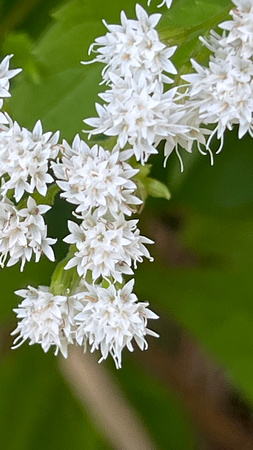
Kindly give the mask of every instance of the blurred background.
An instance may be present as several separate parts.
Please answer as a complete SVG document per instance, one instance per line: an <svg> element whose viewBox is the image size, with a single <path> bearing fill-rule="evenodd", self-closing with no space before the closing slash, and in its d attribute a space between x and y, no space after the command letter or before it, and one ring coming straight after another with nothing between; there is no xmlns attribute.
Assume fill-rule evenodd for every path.
<svg viewBox="0 0 253 450"><path fill-rule="evenodd" d="M25 344L15 351L11 350L12 340L10 333L15 327L15 316L12 310L19 302L13 291L29 285L48 285L55 265L44 258L39 264L28 264L21 275L18 267L6 268L0 272L1 293L0 306L0 447L7 450L101 450L105 449L128 450L223 450L253 449L253 225L253 155L251 138L246 137L239 141L235 130L227 134L223 151L215 157L215 165L211 167L209 157L200 155L196 148L190 156L181 150L185 168L181 174L179 160L173 154L164 169L162 152L149 160L153 164L151 175L167 185L172 195L171 201L149 197L140 218L140 227L143 234L156 241L151 250L155 259L154 263L145 262L137 269L135 291L141 301L147 301L160 318L149 326L161 335L159 339L149 338L150 349L143 353L136 348L134 353L123 352L123 368L117 371L110 360L98 365L99 354L83 354L74 347L67 361L54 356L52 351L45 355L39 347ZM37 120L41 119L45 131L61 130L61 137L71 141L77 132L85 139L83 119L94 115L102 67L98 64L81 66L80 61L89 59L88 48L95 38L106 33L102 20L118 24L120 11L124 9L129 17L134 17L135 0L0 0L0 49L2 57L13 52L12 68L22 67L23 71L11 83L12 98L6 102L6 109L20 125L32 129ZM164 9L159 31L169 45L179 45L175 60L180 74L190 70L189 56L204 62L209 57L198 41L198 34L204 35L226 18L232 4L227 0L175 0L171 11ZM58 262L66 255L67 247L61 240L67 233L67 221L71 216L71 206L57 197L55 207L47 215L49 236L59 236L55 249ZM155 12L157 4L154 0L148 11Z"/></svg>

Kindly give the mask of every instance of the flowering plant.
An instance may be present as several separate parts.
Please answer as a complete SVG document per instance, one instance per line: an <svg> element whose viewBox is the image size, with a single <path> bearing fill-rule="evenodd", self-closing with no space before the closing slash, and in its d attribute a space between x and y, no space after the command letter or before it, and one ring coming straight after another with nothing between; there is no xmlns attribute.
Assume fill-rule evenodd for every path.
<svg viewBox="0 0 253 450"><path fill-rule="evenodd" d="M253 14L253 1L235 1L231 11L232 20L219 23L221 34L211 30L210 37L201 38L203 44L211 53L206 66L200 65L195 59L190 60L195 73L179 73L171 60L177 49L177 45L170 45L160 37L157 28L163 14L148 14L141 5L136 4L136 19L130 19L121 11L121 25L110 25L105 22L106 34L96 38L89 51L97 56L84 64L103 63L102 80L103 92L98 95L103 103L96 103L96 116L84 119L88 138L76 135L71 145L67 140L60 141L59 133L43 132L41 121L37 122L32 132L13 121L3 108L3 99L9 96L9 80L19 73L20 69L9 70L10 55L4 58L0 67L1 124L0 137L0 161L1 183L0 261L3 268L21 262L20 271L33 257L38 263L42 254L54 262L55 258L52 247L58 239L47 237L47 226L43 216L52 206L57 193L73 206L74 221L68 221L69 234L63 239L69 246L69 253L54 271L50 286L28 287L15 292L24 299L15 310L19 321L15 331L14 349L28 339L30 344L39 343L46 352L52 345L66 357L69 343L100 350L104 360L110 352L117 366L121 368L121 352L125 346L132 352L134 340L141 349L147 348L146 334L159 336L147 327L147 320L159 317L148 308L148 303L140 302L132 291L134 283L133 275L137 265L144 257L152 261L147 245L154 242L140 234L137 219L130 216L141 211L148 195L171 198L165 185L149 177L148 159L162 150L165 164L173 151L177 154L182 171L184 166L181 148L191 154L196 146L202 154L209 154L213 165L214 137L220 141L216 154L222 150L225 131L238 127L239 140L247 133L252 137L252 117L253 55L251 22ZM171 7L172 1L164 1L159 6ZM90 146L89 139L96 140Z"/></svg>
<svg viewBox="0 0 253 450"><path fill-rule="evenodd" d="M210 0L139 1L133 0L54 0L50 2L37 0L3 0L0 4L0 266L1 289L0 316L0 405L3 411L0 422L2 448L48 448L105 449L104 437L113 448L176 448L186 450L194 448L251 448L253 345L252 320L252 174L252 1ZM192 426L171 394L175 391L196 425ZM148 437L130 402L142 416L152 437ZM54 5L55 9L50 19L46 11ZM94 417L93 423L86 419L87 412ZM74 396L69 395L68 384L73 387ZM120 384L127 396L118 394Z"/></svg>

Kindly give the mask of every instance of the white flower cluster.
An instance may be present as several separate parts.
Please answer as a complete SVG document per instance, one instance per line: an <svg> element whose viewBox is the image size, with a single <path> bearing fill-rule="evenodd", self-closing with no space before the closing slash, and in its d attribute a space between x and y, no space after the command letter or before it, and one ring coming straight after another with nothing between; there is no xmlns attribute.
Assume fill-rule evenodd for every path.
<svg viewBox="0 0 253 450"><path fill-rule="evenodd" d="M139 229L137 227L138 220L125 220L124 215L120 213L116 220L113 220L104 218L98 219L98 215L95 213L88 218L82 221L80 226L73 222L69 221L69 229L72 233L63 240L70 244L75 244L78 250L73 258L69 260L66 270L76 266L79 276L85 278L88 270L92 271L92 278L96 281L99 277L108 278L112 277L117 281L122 283L122 274L133 274L131 267L133 263L135 269L137 262L142 262L144 256L152 260L144 244L150 244L154 242L140 235Z"/></svg>
<svg viewBox="0 0 253 450"><path fill-rule="evenodd" d="M26 262L31 260L33 253L37 263L40 259L41 255L45 254L50 260L54 261L54 255L51 245L55 243L56 239L47 238L47 227L42 216L51 208L46 205L38 205L32 197L26 198L27 207L22 209L11 200L12 196L18 203L25 193L32 194L35 189L44 197L47 192L47 184L53 182L53 178L48 173L49 159L56 157L59 150L57 146L58 132L51 137L52 133L42 134L41 121L37 122L32 132L20 127L17 123L12 121L6 113L0 112L0 175L1 179L0 188L0 264L3 268L8 258L7 266L12 266L21 260L21 272ZM9 70L10 55L4 58L0 65L0 97L9 97L9 79L19 73L21 69ZM0 99L0 109L3 105L4 100Z"/></svg>
<svg viewBox="0 0 253 450"><path fill-rule="evenodd" d="M50 209L50 206L44 205L37 205L33 198L29 196L27 203L27 208L18 210L12 202L4 197L0 202L0 266L3 267L8 256L10 256L6 266L12 266L21 260L21 270L22 272L26 261L30 261L33 253L35 254L35 261L38 262L43 253L52 261L54 261L54 254L51 245L55 243L56 239L47 238L47 227L42 216L45 213Z"/></svg>
<svg viewBox="0 0 253 450"><path fill-rule="evenodd" d="M72 305L71 301L68 297L59 295L55 296L49 292L49 287L41 286L37 289L30 286L26 289L22 289L15 292L16 294L24 299L18 307L14 311L17 315L17 319L21 319L18 324L16 329L12 333L12 335L20 334L14 339L14 349L22 345L28 338L30 345L38 342L46 353L52 345L56 346L55 355L60 350L63 355L67 358L67 350L68 344L73 342L72 337Z"/></svg>
<svg viewBox="0 0 253 450"><path fill-rule="evenodd" d="M71 296L53 295L47 287L41 286L37 289L30 286L26 289L16 291L16 294L24 299L18 307L14 310L20 320L12 334L17 336L14 341L14 349L28 340L30 345L37 343L41 345L46 353L51 346L56 346L55 355L60 351L66 359L69 343L83 346L85 350L88 343L92 352L98 348L101 352L101 361L107 358L108 354L112 355L117 368L121 368L122 351L125 346L133 352L133 339L142 351L148 347L145 335L159 336L147 328L147 319L157 319L157 315L147 308L148 303L140 303L132 292L134 281L130 280L122 289L116 289L115 285L111 284L106 288L98 285L83 283L81 292Z"/></svg>
<svg viewBox="0 0 253 450"><path fill-rule="evenodd" d="M138 186L130 179L137 174L138 170L132 168L130 164L125 161L131 157L131 152L115 150L111 152L97 145L90 147L76 136L71 147L65 140L63 143L62 158L56 162L52 162L52 168L57 179L57 183L62 190L61 196L71 203L77 206L74 215L81 220L81 225L69 220L68 225L70 233L63 241L75 246L77 250L65 267L65 271L76 267L83 287L78 295L72 298L78 298L77 313L71 335L77 344L86 347L87 342L91 347L91 352L99 348L104 360L110 352L113 357L117 367L121 367L121 351L125 347L132 349L131 342L133 338L142 349L147 346L144 336L148 331L146 327L147 318L156 316L145 308L147 304L138 303L135 295L131 293L133 282L124 285L123 274L133 275L133 267L145 257L152 259L144 244L153 243L148 238L141 236L137 226L138 220L126 220L126 216L131 216L135 206L143 202L134 194ZM102 287L100 279L107 280L108 288ZM89 274L94 284L88 285L86 280ZM122 289L116 289L114 282L122 283Z"/></svg>
<svg viewBox="0 0 253 450"><path fill-rule="evenodd" d="M0 176L3 177L0 192L3 195L7 195L9 190L14 189L14 197L17 202L20 200L25 192L33 193L36 188L41 195L45 196L47 192L47 184L54 182L52 177L48 172L48 165L49 159L54 159L57 155L59 151L57 144L59 137L58 131L52 136L52 132L42 133L42 126L40 121L37 122L32 132L20 127L17 122L13 122L6 114L8 121L8 126L5 126L0 132Z"/></svg>
<svg viewBox="0 0 253 450"><path fill-rule="evenodd" d="M121 212L127 215L131 215L133 211L132 206L142 204L141 200L133 194L136 189L136 185L131 179L138 171L125 162L131 156L128 151L111 153L100 146L95 145L90 149L88 145L82 141L77 134L73 142L72 147L65 141L63 141L63 153L61 162L52 163L52 167L55 175L58 180L57 183L63 192L61 196L71 203L78 205L75 212L80 213L84 216L96 210L97 218L101 217L109 212L113 216L117 215Z"/></svg>
<svg viewBox="0 0 253 450"><path fill-rule="evenodd" d="M104 103L96 105L98 116L83 121L93 128L89 135L103 134L116 137L116 144L111 152L96 144L90 148L77 134L71 146L65 141L58 147L58 134L42 133L41 123L37 122L32 133L22 128L4 115L0 116L0 166L2 203L0 201L0 263L10 265L21 259L21 270L34 252L36 262L44 252L52 261L54 256L50 246L55 240L46 237L46 226L42 216L50 207L39 205L29 196L27 208L19 210L7 197L12 189L17 203L25 193L33 194L35 188L42 196L47 193L47 185L54 180L47 170L52 170L64 199L75 206L74 215L80 223L68 221L70 234L63 240L71 245L71 255L59 277L66 281L66 271L73 269L74 284L70 286L52 281L51 288L42 287L16 291L24 299L15 311L20 322L13 334L18 334L13 345L18 346L28 339L30 344L39 343L46 352L52 345L66 357L69 343L79 345L85 349L88 344L91 351L100 350L103 360L111 353L117 367L121 367L121 354L124 346L133 351L133 340L142 349L147 348L146 334L156 335L147 328L147 319L158 317L147 308L148 303L140 303L132 292L134 281L125 282L124 275L133 275L137 265L145 257L152 260L145 245L153 242L139 234L138 220L130 218L142 202L137 193L138 170L133 168L129 161L133 156L144 165L151 154L157 153L157 146L164 141L165 160L175 148L177 154L179 146L191 153L194 141L202 152L211 151L210 144L214 134L221 140L221 149L225 130L239 124L239 138L248 132L253 136L252 114L253 110L253 0L234 0L237 9L231 10L232 20L222 23L223 35L212 32L209 41L202 40L212 53L208 68L191 61L196 73L182 76L188 87L184 90L170 86L177 71L170 59L177 49L161 42L155 28L161 18L160 14L148 15L140 5L136 6L137 20L129 20L122 11L120 25L106 25L108 33L96 39L90 50L97 53L94 61L105 64L102 74L103 82L108 88L99 96ZM8 92L8 79L17 72L8 71L8 57L0 66L0 94ZM172 0L164 0L160 5L171 6ZM60 147L61 155L56 159Z"/></svg>
<svg viewBox="0 0 253 450"><path fill-rule="evenodd" d="M146 308L147 304L138 303L136 297L132 292L133 282L125 284L123 275L133 275L138 263L145 257L152 260L145 245L154 243L149 239L141 235L137 226L138 220L129 219L143 201L136 195L137 186L132 178L138 174L139 170L132 167L128 161L134 153L130 150L120 151L120 145L111 152L96 144L91 148L77 135L70 146L64 139L61 149L61 156L50 164L63 198L75 205L74 215L81 223L68 222L70 233L64 240L75 249L63 270L75 269L85 292L78 295L77 313L71 309L70 304L75 304L75 293L71 292L72 296L56 296L55 304L53 293L48 289L42 291L31 288L21 293L25 299L16 311L21 321L16 331L20 333L20 343L29 338L31 343L40 343L45 351L50 347L50 343L56 345L56 353L60 350L66 357L66 345L73 342L85 347L88 342L92 350L100 349L104 360L110 352L119 368L121 364L121 351L125 346L132 350L132 338L136 341L140 348L146 348L147 318L157 317ZM164 45L158 42L157 34L153 28L159 17L153 16L150 21L144 10L138 8L139 14L146 23L142 23L142 43L138 49L140 62L136 70L136 76L140 83L160 83L161 67L176 72L168 58L175 49L166 50ZM46 136L44 148L40 147L38 152L46 162L39 174L33 176L25 171L33 166L34 148L30 143L33 134L41 134L38 123L32 135L25 133L27 146L23 146L17 153L12 152L23 166L24 177L16 176L21 185L15 194L18 200L24 191L35 187L39 190L36 183L39 178L43 189L47 190L47 184L53 180L47 172L49 159L54 159L58 153L54 150L59 136ZM131 63L123 67L116 56L113 64L119 81L122 82L122 73L126 70L131 74L132 68ZM132 20L131 31L133 39L137 31L135 21ZM150 62L142 54L142 47L151 55ZM29 160L29 144L31 160L26 167L22 158ZM68 305L71 324L66 317L66 305ZM159 117L159 103L150 97L150 102L156 103ZM123 41L124 34L122 30L117 39ZM112 76L109 70L104 72L105 78ZM154 54L157 58L157 67L153 65ZM153 39L155 48L147 48ZM128 22L123 13L122 19L126 26ZM14 124L17 130L16 135L21 134L21 130ZM91 299L91 293L97 291L96 297ZM108 57L104 54L100 57L106 61ZM15 144L15 140L10 139L10 146ZM3 138L8 139L9 135L7 131ZM92 285L87 285L87 280L92 280ZM145 80L144 73L151 75ZM121 87L119 83L116 88L120 91ZM22 142L23 134L17 141ZM3 187L11 183L7 180ZM8 177L12 176L8 168ZM64 323L68 331L66 336ZM129 90L129 98L133 94ZM134 96L132 104L137 100ZM108 284L106 289L102 283ZM43 319L46 325L43 329Z"/></svg>
<svg viewBox="0 0 253 450"><path fill-rule="evenodd" d="M125 215L130 216L133 211L133 206L142 203L140 199L133 195L137 185L130 179L139 171L134 169L124 160L130 156L128 151L122 152L116 151L112 153L96 145L90 149L77 135L72 148L64 141L64 147L62 159L52 164L55 176L60 179L57 183L63 191L62 196L72 203L78 205L76 211L80 214L74 214L82 221L80 226L70 220L68 224L71 234L64 239L67 243L76 245L77 250L74 257L70 259L65 269L69 269L76 266L79 276L85 278L89 270L92 274L92 278L95 282L100 277L113 278L117 281L122 282L122 273L132 274L131 265L139 261L145 256L151 259L149 253L143 243L153 243L148 239L140 236L136 220L127 221Z"/></svg>
<svg viewBox="0 0 253 450"><path fill-rule="evenodd" d="M253 20L253 0L233 0L236 8L230 12L233 20L225 22L219 25L224 31L223 35L212 32L209 41L202 39L203 43L213 52L208 67L203 67L192 60L192 64L197 73L183 76L183 79L189 82L189 100L186 104L187 109L198 115L203 124L214 124L214 129L207 142L207 150L210 150L210 142L215 134L221 142L217 153L222 149L225 129L231 130L234 125L238 124L238 137L242 138L247 132L253 137L253 124L252 120L253 106L253 30L252 26Z"/></svg>
<svg viewBox="0 0 253 450"><path fill-rule="evenodd" d="M120 77L134 79L137 83L146 81L146 85L152 85L156 80L171 83L174 81L162 72L176 74L176 69L169 59L177 47L168 48L160 41L155 27L161 18L161 14L154 14L149 17L146 12L138 3L136 6L136 15L138 20L128 20L123 10L121 13L121 25L108 25L104 20L104 24L107 28L109 32L104 36L97 38L94 44L90 45L89 53L96 51L97 55L94 61L101 62L106 65L102 73L104 82L110 83L114 83L110 76L111 73Z"/></svg>
<svg viewBox="0 0 253 450"><path fill-rule="evenodd" d="M176 75L177 71L170 59L177 47L168 47L160 41L158 33L154 28L161 18L161 14L154 14L149 17L143 8L137 4L136 9L137 20L128 20L122 11L121 16L121 25L106 25L109 31L105 36L96 39L90 50L98 53L94 61L106 64L102 74L104 82L111 88L99 95L105 103L101 105L96 103L98 117L88 118L84 122L95 129L90 131L90 135L103 133L109 136L117 136L117 148L123 149L128 144L137 160L144 164L151 154L157 153L157 145L165 139L165 146L164 150L166 159L179 144L190 152L194 139L202 144L205 140L203 133L199 128L199 123L197 115L187 113L176 88L171 89L164 93L164 84L170 84L174 80L166 74Z"/></svg>

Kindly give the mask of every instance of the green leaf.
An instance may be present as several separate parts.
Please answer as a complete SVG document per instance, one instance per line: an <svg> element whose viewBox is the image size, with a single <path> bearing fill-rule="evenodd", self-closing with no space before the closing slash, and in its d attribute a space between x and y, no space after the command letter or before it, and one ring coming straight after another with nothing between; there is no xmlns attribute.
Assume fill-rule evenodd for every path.
<svg viewBox="0 0 253 450"><path fill-rule="evenodd" d="M159 198L163 198L170 201L171 195L166 185L161 182L158 180L151 178L147 177L144 182L146 189L147 194L153 197Z"/></svg>
<svg viewBox="0 0 253 450"><path fill-rule="evenodd" d="M106 29L102 23L103 17L109 22L115 23L119 21L120 10L125 9L127 13L133 14L134 0L105 2L101 0L93 1L73 0L66 3L53 14L54 22L33 48L36 65L39 69L38 78L39 82L34 82L24 71L16 81L16 88L12 90L12 97L9 102L8 107L15 118L22 126L32 127L38 119L42 120L44 129L53 130L62 130L62 137L70 140L84 128L82 120L95 114L95 103L98 99L97 94L103 89L99 85L101 78L102 64L93 64L86 66L81 65L81 61L88 60L88 48L97 37L106 33ZM22 49L17 49L17 59L19 59ZM27 56L28 51L26 47L23 51ZM11 44L8 50L12 51Z"/></svg>
<svg viewBox="0 0 253 450"><path fill-rule="evenodd" d="M26 74L30 78L33 83L38 84L40 79L39 69L37 61L33 53L33 49L34 45L32 40L27 34L23 33L18 33L14 32L9 34L3 44L2 49L3 54L14 54L13 65L15 64L15 67L20 67Z"/></svg>
<svg viewBox="0 0 253 450"><path fill-rule="evenodd" d="M134 177L134 179L137 178L140 180L142 180L146 178L149 174L152 168L152 164L147 164L143 165L135 162L133 165L134 167L135 168L139 170L138 174Z"/></svg>
<svg viewBox="0 0 253 450"><path fill-rule="evenodd" d="M76 245L70 245L68 254L63 260L58 263L53 273L50 286L50 291L55 295L71 295L80 282L80 278L75 267L65 271L65 267L67 263L74 255L76 251Z"/></svg>
<svg viewBox="0 0 253 450"><path fill-rule="evenodd" d="M195 433L189 418L181 406L178 397L167 387L160 383L143 369L140 364L135 364L134 355L130 354L126 352L123 356L123 370L117 372L115 375L121 383L128 397L142 415L143 420L149 431L154 436L157 449L192 450L196 449L195 440ZM159 414L155 414L154 411L159 411ZM135 349L136 353L141 350Z"/></svg>
<svg viewBox="0 0 253 450"><path fill-rule="evenodd" d="M37 346L30 347L26 344L21 348L1 357L1 365L0 382L1 386L0 393L0 446L9 450L22 450L35 449L39 450L72 448L76 450L86 449L91 450L99 449L104 450L109 448L92 423L84 409L80 408L58 373L57 360L51 353L44 355L41 349Z"/></svg>
<svg viewBox="0 0 253 450"><path fill-rule="evenodd" d="M253 341L252 325L253 321L252 284L253 218L247 218L216 217L209 215L203 215L192 211L188 216L185 228L181 230L180 241L180 247L193 256L192 264L188 267L166 267L158 261L151 264L145 263L139 267L138 271L136 291L140 297L149 301L155 311L155 305L167 311L189 330L212 356L224 366L230 380L243 391L244 395L253 403L252 377L253 365L252 353Z"/></svg>

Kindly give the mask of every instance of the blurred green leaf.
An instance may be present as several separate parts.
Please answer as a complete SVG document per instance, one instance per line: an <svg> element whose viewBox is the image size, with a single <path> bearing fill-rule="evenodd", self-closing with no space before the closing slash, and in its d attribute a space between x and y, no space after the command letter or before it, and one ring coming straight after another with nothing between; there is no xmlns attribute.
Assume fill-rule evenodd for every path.
<svg viewBox="0 0 253 450"><path fill-rule="evenodd" d="M170 201L171 195L166 185L161 182L158 180L151 178L147 177L144 182L145 184L147 194L153 197L158 198L163 198Z"/></svg>
<svg viewBox="0 0 253 450"><path fill-rule="evenodd" d="M183 409L175 395L164 386L145 372L139 365L134 364L132 355L125 352L123 356L123 370L117 371L116 375L125 391L127 396L142 415L145 424L153 435L155 439L157 449L165 450L169 449L178 450L195 450L195 436L190 419ZM136 348L136 352L141 351Z"/></svg>
<svg viewBox="0 0 253 450"><path fill-rule="evenodd" d="M156 304L168 311L196 337L224 367L230 379L243 390L245 395L253 401L252 377L253 369L252 349L253 345L253 335L252 331L253 313L252 259L253 249L253 219L237 218L202 215L193 211L187 216L186 223L181 235L181 242L188 251L193 251L197 258L190 268L166 268L158 262L151 264L144 263L138 270L137 281L137 292L141 298L149 300L152 305Z"/></svg>
<svg viewBox="0 0 253 450"><path fill-rule="evenodd" d="M44 127L54 131L61 129L63 138L71 139L84 128L82 121L85 117L93 116L95 112L95 103L98 99L97 94L101 89L100 85L102 65L98 64L92 64L84 67L80 62L88 59L88 49L96 37L107 32L101 20L105 17L109 21L118 21L120 10L133 11L134 0L118 2L114 1L106 3L101 0L95 2L91 1L74 0L67 3L55 12L53 17L55 21L45 34L34 47L33 51L37 64L40 69L39 76L40 82L35 84L25 73L19 76L9 104L12 115L24 126L32 127L38 118L42 119ZM10 45L8 51L12 51Z"/></svg>
<svg viewBox="0 0 253 450"><path fill-rule="evenodd" d="M14 350L1 359L0 385L4 388L0 389L0 446L9 450L34 450L47 450L72 448L76 450L83 449L91 450L98 449L109 450L109 446L104 441L91 423L84 410L80 408L59 376L57 368L57 360L52 354L44 355L40 348L31 348L25 346L18 350Z"/></svg>
<svg viewBox="0 0 253 450"><path fill-rule="evenodd" d="M9 34L5 41L3 45L2 50L4 54L14 54L15 56L14 60L15 64L15 67L20 67L26 74L31 80L34 84L38 84L40 76L39 74L39 70L36 59L33 53L33 43L31 39L27 34L23 33L14 33Z"/></svg>

